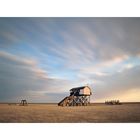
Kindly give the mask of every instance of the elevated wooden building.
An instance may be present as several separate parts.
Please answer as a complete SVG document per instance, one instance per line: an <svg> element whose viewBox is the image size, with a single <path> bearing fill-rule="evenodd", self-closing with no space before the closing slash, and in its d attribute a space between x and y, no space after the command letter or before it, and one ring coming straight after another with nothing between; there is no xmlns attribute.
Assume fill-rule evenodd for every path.
<svg viewBox="0 0 140 140"><path fill-rule="evenodd" d="M89 104L90 102L90 97L92 94L91 90L89 86L83 86L81 87L77 87L70 89L70 96L65 97L63 100L58 103L58 106L84 106Z"/></svg>

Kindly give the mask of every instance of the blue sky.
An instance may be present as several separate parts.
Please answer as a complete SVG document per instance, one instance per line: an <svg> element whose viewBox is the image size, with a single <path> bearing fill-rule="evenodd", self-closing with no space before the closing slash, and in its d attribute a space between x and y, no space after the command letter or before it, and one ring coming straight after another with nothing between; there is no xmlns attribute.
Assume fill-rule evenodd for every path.
<svg viewBox="0 0 140 140"><path fill-rule="evenodd" d="M122 101L140 101L140 81L139 77L140 69L140 18L0 18L0 102L13 102L18 101L23 98L27 99L31 102L57 102L69 94L69 91L72 87L81 86L88 84L92 89L94 93L92 97L92 102L101 102L110 99L119 99Z"/></svg>

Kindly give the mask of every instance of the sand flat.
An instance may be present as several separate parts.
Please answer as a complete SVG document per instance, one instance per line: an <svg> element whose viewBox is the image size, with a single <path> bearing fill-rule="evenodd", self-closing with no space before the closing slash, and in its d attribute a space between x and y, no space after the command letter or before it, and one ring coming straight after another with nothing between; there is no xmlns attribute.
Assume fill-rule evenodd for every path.
<svg viewBox="0 0 140 140"><path fill-rule="evenodd" d="M113 123L118 122L140 122L140 104L138 103L136 104L132 104L112 105L97 104L93 104L90 106L86 106L66 107L62 107L58 106L55 104L30 104L27 106L12 105L4 104L0 104L0 121L1 123L5 122L10 123L8 122L25 123L82 123L89 123L87 122L93 123L100 122L98 123L111 122Z"/></svg>

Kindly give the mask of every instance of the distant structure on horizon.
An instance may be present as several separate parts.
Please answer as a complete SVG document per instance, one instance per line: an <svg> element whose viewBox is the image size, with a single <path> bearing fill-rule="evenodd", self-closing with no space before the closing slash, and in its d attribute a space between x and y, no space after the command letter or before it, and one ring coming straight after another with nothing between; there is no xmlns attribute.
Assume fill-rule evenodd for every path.
<svg viewBox="0 0 140 140"><path fill-rule="evenodd" d="M90 104L90 97L92 94L91 90L89 86L83 86L81 87L77 87L70 89L70 96L65 97L63 100L58 103L58 106L85 106L89 104Z"/></svg>
<svg viewBox="0 0 140 140"><path fill-rule="evenodd" d="M105 104L108 105L121 105L122 103L121 104L119 100L111 100L109 101L105 101Z"/></svg>
<svg viewBox="0 0 140 140"><path fill-rule="evenodd" d="M24 99L23 101L22 99L19 105L22 106L27 106L28 105L27 100Z"/></svg>

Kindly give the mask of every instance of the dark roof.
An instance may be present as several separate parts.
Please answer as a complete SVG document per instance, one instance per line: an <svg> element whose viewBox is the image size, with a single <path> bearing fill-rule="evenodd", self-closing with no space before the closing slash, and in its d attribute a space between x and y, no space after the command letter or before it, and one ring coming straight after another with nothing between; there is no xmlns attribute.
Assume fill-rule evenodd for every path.
<svg viewBox="0 0 140 140"><path fill-rule="evenodd" d="M82 86L80 87L76 87L69 90L72 91L70 90L75 90L84 89L85 87L89 87L87 86Z"/></svg>

